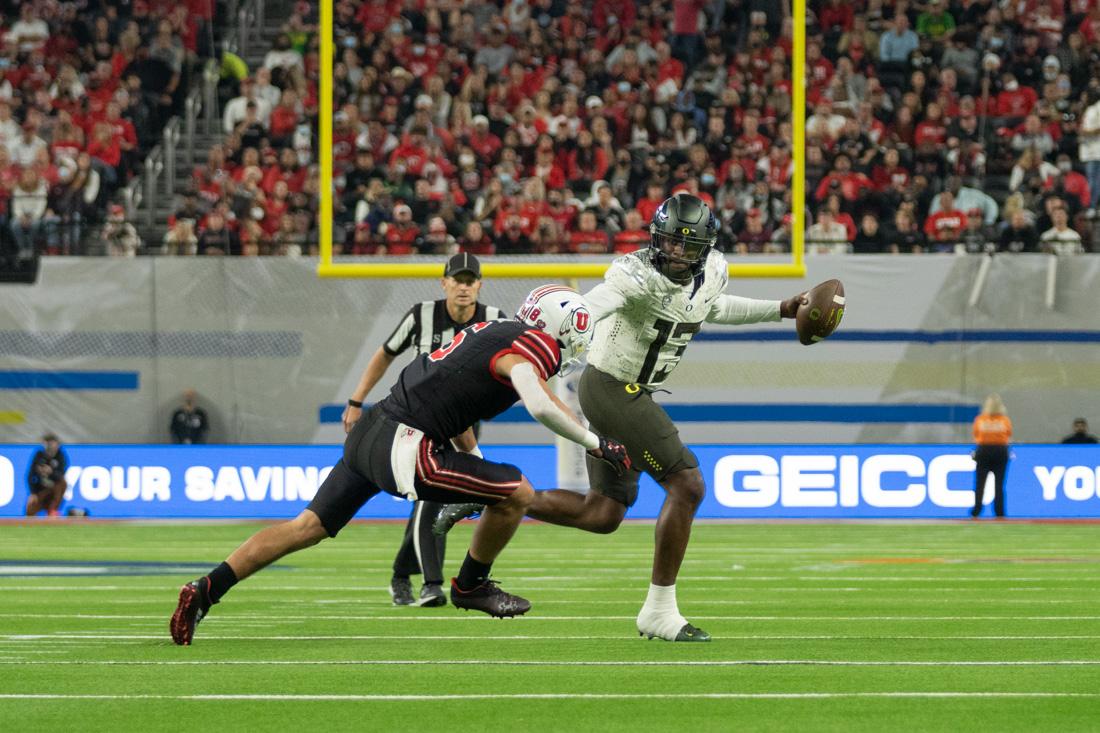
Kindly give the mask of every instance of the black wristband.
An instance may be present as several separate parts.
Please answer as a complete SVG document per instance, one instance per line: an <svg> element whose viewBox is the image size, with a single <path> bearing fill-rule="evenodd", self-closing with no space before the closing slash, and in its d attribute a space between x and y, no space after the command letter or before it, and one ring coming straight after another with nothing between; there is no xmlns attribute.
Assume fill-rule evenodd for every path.
<svg viewBox="0 0 1100 733"><path fill-rule="evenodd" d="M348 399L347 402L348 406L358 408L362 408L363 402L352 399Z"/></svg>

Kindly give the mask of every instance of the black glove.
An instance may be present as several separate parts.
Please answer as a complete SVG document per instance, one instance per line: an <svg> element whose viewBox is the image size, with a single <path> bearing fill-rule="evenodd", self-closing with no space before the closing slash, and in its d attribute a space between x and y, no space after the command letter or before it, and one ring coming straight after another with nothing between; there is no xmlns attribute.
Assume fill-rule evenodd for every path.
<svg viewBox="0 0 1100 733"><path fill-rule="evenodd" d="M621 476L631 468L631 461L624 446L616 441L599 436L599 448L587 451L591 456L607 463L615 470L617 476Z"/></svg>

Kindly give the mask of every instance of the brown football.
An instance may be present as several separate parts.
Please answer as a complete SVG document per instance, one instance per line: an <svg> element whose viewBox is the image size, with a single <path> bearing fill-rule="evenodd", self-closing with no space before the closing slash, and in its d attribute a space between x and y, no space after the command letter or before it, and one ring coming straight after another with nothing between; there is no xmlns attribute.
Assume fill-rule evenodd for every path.
<svg viewBox="0 0 1100 733"><path fill-rule="evenodd" d="M845 293L842 283L836 279L831 279L817 285L806 293L807 304L800 306L796 316L796 329L800 343L807 345L811 345L826 338L834 332L839 325L844 314L845 300Z"/></svg>

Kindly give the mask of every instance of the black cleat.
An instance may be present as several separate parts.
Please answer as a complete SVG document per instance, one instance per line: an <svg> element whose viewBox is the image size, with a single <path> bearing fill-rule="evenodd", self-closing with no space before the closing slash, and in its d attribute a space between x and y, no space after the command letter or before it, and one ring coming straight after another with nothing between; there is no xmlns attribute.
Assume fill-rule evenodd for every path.
<svg viewBox="0 0 1100 733"><path fill-rule="evenodd" d="M675 627L670 628L665 624L646 623L645 619L640 618L638 627L639 635L651 639L656 638L676 642L711 642L711 635L689 623L684 623L674 634Z"/></svg>
<svg viewBox="0 0 1100 733"><path fill-rule="evenodd" d="M195 628L208 612L211 605L209 598L209 578L203 577L182 586L179 595L178 604L170 622L170 631L172 639L176 645L191 645Z"/></svg>
<svg viewBox="0 0 1100 733"><path fill-rule="evenodd" d="M450 594L453 605L464 610L477 610L498 618L511 617L525 614L531 607L530 602L523 598L503 591L495 581L487 579L481 584L467 591L463 591L458 587L457 578L452 578Z"/></svg>
<svg viewBox="0 0 1100 733"><path fill-rule="evenodd" d="M401 578L395 577L391 579L389 591L394 605L401 606L414 605L416 601L413 596L411 581L407 578Z"/></svg>
<svg viewBox="0 0 1100 733"><path fill-rule="evenodd" d="M674 641L679 642L711 642L711 636L706 632L687 622L677 635Z"/></svg>
<svg viewBox="0 0 1100 733"><path fill-rule="evenodd" d="M422 607L438 607L446 605L447 601L446 596L443 592L439 583L426 583L422 585L418 605Z"/></svg>
<svg viewBox="0 0 1100 733"><path fill-rule="evenodd" d="M455 524L461 520L479 515L484 510L484 505L475 503L461 503L459 504L447 504L443 506L433 523L432 532L438 536L445 536Z"/></svg>

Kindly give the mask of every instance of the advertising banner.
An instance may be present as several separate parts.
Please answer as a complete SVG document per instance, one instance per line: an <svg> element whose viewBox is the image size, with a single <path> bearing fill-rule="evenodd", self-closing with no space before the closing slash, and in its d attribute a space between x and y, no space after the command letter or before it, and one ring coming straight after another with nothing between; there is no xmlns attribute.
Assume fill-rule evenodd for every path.
<svg viewBox="0 0 1100 733"><path fill-rule="evenodd" d="M968 445L702 445L693 447L707 484L707 495L697 515L704 518L963 518L973 504L974 466ZM68 458L66 507L83 508L92 518L290 518L306 506L342 453L339 446L238 446L74 445L63 448ZM1100 518L1100 446L1024 445L1013 447L1006 482L1007 516L1018 518ZM26 478L36 445L0 445L0 517L22 516L28 492ZM537 489L553 488L556 480L557 457L553 446L485 446L487 459L517 464ZM638 500L627 517L655 518L665 494L649 477L643 477ZM367 503L359 518L405 518L411 506L404 500L382 494ZM989 504L993 496L991 478L984 499Z"/></svg>

